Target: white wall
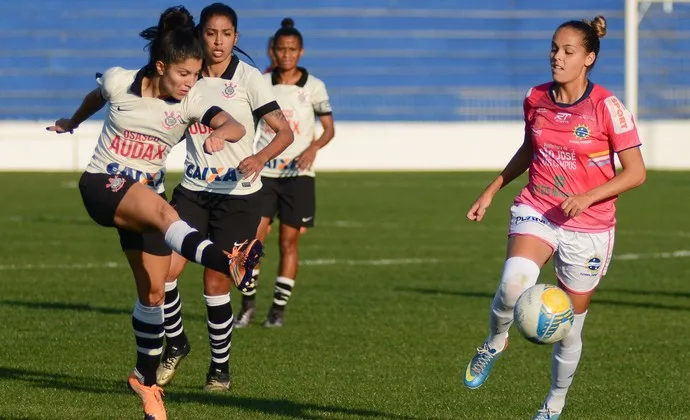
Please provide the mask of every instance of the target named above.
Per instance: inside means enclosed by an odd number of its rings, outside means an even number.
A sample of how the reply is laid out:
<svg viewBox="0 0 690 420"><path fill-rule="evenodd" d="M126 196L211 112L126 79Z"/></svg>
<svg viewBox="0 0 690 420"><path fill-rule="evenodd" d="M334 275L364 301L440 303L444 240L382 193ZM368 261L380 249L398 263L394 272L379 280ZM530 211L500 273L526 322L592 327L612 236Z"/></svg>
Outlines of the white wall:
<svg viewBox="0 0 690 420"><path fill-rule="evenodd" d="M522 141L523 125L519 122L433 123L372 123L338 122L336 137L319 155L316 164L316 170L464 170L499 169L506 164ZM102 122L85 122L74 134L57 135L44 129L51 122L30 122L0 121L0 171L81 171L90 159ZM639 124L644 145L643 150L648 167L654 169L690 169L690 121L646 121ZM178 144L168 158L168 170L181 170L184 159L184 147Z"/></svg>

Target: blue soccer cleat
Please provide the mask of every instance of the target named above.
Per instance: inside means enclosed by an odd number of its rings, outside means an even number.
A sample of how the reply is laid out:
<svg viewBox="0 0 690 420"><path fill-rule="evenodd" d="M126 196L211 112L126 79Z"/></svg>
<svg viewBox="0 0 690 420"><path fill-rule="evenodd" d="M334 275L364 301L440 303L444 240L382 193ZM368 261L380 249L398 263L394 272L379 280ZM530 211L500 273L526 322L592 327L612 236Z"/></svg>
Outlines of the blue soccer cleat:
<svg viewBox="0 0 690 420"><path fill-rule="evenodd" d="M532 420L559 420L561 412L559 411L557 412L551 409L544 404L536 413Z"/></svg>
<svg viewBox="0 0 690 420"><path fill-rule="evenodd" d="M477 351L475 355L467 366L464 377L464 383L467 388L472 389L477 389L485 382L488 377L495 362L505 350L507 346L507 339L506 344L502 350L498 351L489 347L488 343L484 343Z"/></svg>

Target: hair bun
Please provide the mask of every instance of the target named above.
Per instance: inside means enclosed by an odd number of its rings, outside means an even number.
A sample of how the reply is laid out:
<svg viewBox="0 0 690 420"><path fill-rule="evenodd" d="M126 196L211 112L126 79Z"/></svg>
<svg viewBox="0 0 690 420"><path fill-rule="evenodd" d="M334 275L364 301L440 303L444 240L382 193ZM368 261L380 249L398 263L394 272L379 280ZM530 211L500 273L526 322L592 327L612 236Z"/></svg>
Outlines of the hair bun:
<svg viewBox="0 0 690 420"><path fill-rule="evenodd" d="M144 48L150 48L151 44L152 43L166 34L177 29L186 29L193 30L195 26L193 17L184 6L177 6L166 9L160 16L159 21L157 26L153 26L141 31L139 35L143 38L152 42Z"/></svg>
<svg viewBox="0 0 690 420"><path fill-rule="evenodd" d="M591 21L584 20L584 22L591 26L598 38L603 38L607 33L607 23L606 19L602 16L598 15Z"/></svg>
<svg viewBox="0 0 690 420"><path fill-rule="evenodd" d="M284 29L290 28L294 28L295 24L293 19L291 18L284 18L281 22L281 28L286 28Z"/></svg>
<svg viewBox="0 0 690 420"><path fill-rule="evenodd" d="M194 19L187 9L183 6L176 6L167 9L162 13L159 21L158 30L164 33L177 29L194 29Z"/></svg>

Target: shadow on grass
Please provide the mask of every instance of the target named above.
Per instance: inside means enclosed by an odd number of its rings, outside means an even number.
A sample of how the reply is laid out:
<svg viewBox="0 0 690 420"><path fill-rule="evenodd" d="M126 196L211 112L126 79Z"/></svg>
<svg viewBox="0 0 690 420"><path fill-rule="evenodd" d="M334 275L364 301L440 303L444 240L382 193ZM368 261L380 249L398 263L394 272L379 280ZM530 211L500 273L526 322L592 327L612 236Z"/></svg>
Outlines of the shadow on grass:
<svg viewBox="0 0 690 420"><path fill-rule="evenodd" d="M0 300L0 305L21 307L38 310L63 311L92 312L109 315L124 315L131 316L133 308L117 308L89 305L91 304L77 303L55 302L25 301L18 300ZM198 315L184 313L184 320L206 321L206 317Z"/></svg>
<svg viewBox="0 0 690 420"><path fill-rule="evenodd" d="M17 300L0 300L0 305L24 307L26 308L40 310L71 311L90 312L94 312L111 315L132 315L132 309L116 308L94 306L89 304L74 303L56 302L25 301Z"/></svg>
<svg viewBox="0 0 690 420"><path fill-rule="evenodd" d="M655 297L653 296L672 297L690 297L690 293L684 292L652 291L616 289L606 289L602 288L596 292L592 300L592 305L607 305L625 307L682 311L690 311L690 305L679 305L656 302L636 302L619 300L615 300L608 298L603 299L599 297L602 294L628 294ZM431 296L452 296L470 298L476 298L493 299L494 293L468 291L436 289L428 288L399 288L392 289L397 292L403 292L416 293ZM487 301L488 306L491 301Z"/></svg>
<svg viewBox="0 0 690 420"><path fill-rule="evenodd" d="M176 392L166 395L166 399L184 403L199 403L207 405L237 407L246 410L271 415L279 415L299 419L313 420L333 417L333 415L357 418L373 418L403 420L416 420L420 418L387 413L371 409L346 407L294 401L282 399L243 397L228 395L217 395L198 392Z"/></svg>
<svg viewBox="0 0 690 420"><path fill-rule="evenodd" d="M199 391L173 391L166 392L165 401L181 403L193 403L214 406L226 406L269 415L279 415L299 419L318 419L335 415L358 418L376 418L402 420L417 420L418 418L387 413L371 409L346 407L294 401L283 399L244 397L235 396L231 393L225 394L210 394ZM0 367L0 381L7 380L28 383L39 388L61 390L72 392L85 392L93 394L131 394L124 379L120 381L75 376L48 372L8 367Z"/></svg>
<svg viewBox="0 0 690 420"><path fill-rule="evenodd" d="M494 293L469 291L449 290L441 289L425 288L403 287L397 287L392 290L399 292L408 292L421 294L433 296L434 295L456 296L460 297L481 298L487 298L491 299L494 297Z"/></svg>
<svg viewBox="0 0 690 420"><path fill-rule="evenodd" d="M0 367L0 380L11 380L24 382L33 384L37 387L42 388L93 393L91 394L131 393L127 387L125 381L100 380L96 378L79 377L70 375L39 371L7 367Z"/></svg>
<svg viewBox="0 0 690 420"><path fill-rule="evenodd" d="M654 290L642 290L620 289L613 289L605 287L597 290L597 294L604 293L609 293L626 294L644 296L658 296L665 297L686 298L690 298L690 292L686 291L676 291Z"/></svg>

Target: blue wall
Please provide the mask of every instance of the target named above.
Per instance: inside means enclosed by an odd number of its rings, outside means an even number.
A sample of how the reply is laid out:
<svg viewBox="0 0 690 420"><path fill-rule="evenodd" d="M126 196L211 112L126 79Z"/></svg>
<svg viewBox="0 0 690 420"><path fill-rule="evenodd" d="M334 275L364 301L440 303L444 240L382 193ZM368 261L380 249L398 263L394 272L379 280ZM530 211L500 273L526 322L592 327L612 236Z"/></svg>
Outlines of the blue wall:
<svg viewBox="0 0 690 420"><path fill-rule="evenodd" d="M304 35L306 51L302 64L327 83L338 120L471 120L520 119L522 95L529 86L550 80L548 57L552 32L563 21L603 13L609 20L609 35L603 40L601 55L591 78L623 96L623 0L584 0L577 3L578 11L557 2L548 2L550 10L543 10L543 0L487 0L480 2L441 0L412 1L354 0L292 0L289 4L272 1L246 0L229 3L239 12L240 46L249 52L262 69L266 66L265 43L286 15L292 17ZM0 31L0 119L53 119L71 114L85 93L95 86L93 74L115 65L135 69L145 63L144 40L138 38L138 31L157 22L159 13L172 3L160 0L103 2L79 0L25 0L5 4ZM690 117L690 104L685 93L690 86L690 26L686 24L690 8L678 5L676 14L666 15L655 5L642 23L640 113L643 118ZM188 7L196 16L206 2L187 2Z"/></svg>

